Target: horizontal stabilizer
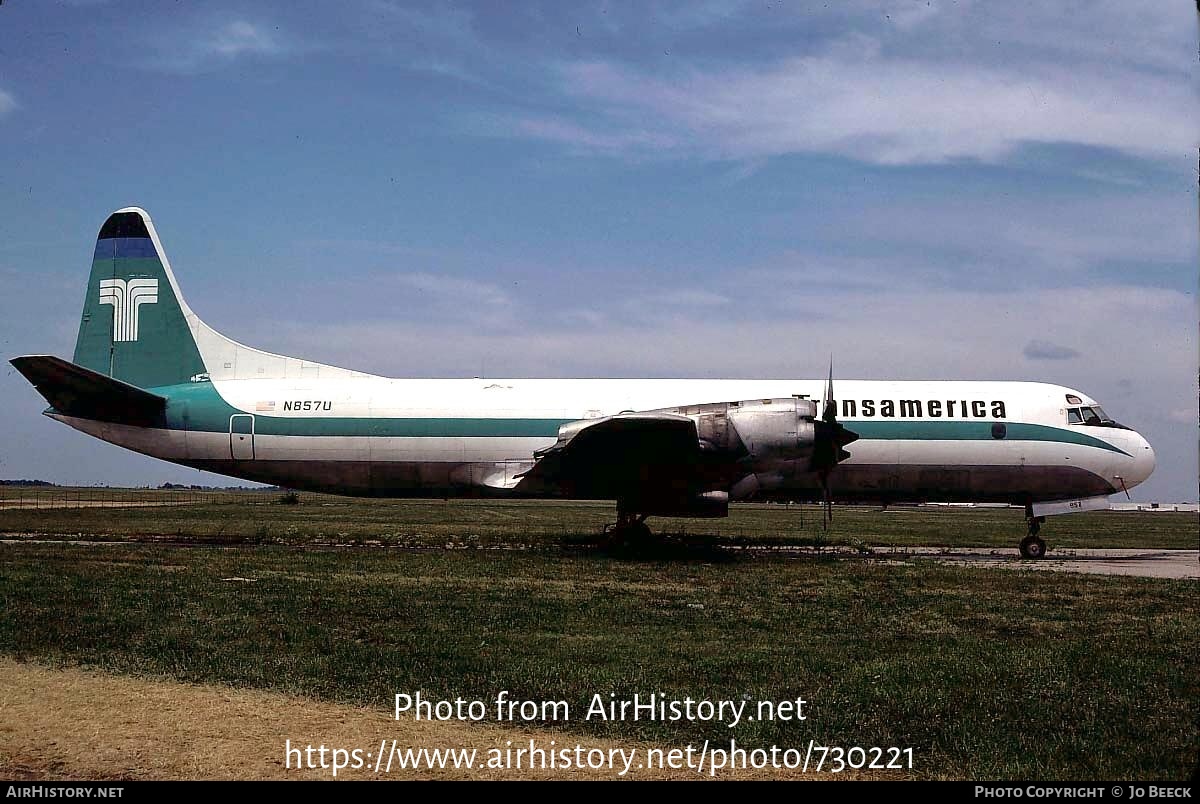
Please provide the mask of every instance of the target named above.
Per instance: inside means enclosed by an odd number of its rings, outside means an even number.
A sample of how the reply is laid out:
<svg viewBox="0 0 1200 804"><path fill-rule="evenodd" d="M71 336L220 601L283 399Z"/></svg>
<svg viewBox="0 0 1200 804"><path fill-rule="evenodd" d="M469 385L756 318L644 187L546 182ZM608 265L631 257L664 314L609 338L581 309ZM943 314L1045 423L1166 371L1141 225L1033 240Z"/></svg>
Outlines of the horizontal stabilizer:
<svg viewBox="0 0 1200 804"><path fill-rule="evenodd" d="M56 412L73 417L142 426L151 425L161 420L166 404L165 398L53 356L35 355L14 358L10 361L19 372L29 380Z"/></svg>

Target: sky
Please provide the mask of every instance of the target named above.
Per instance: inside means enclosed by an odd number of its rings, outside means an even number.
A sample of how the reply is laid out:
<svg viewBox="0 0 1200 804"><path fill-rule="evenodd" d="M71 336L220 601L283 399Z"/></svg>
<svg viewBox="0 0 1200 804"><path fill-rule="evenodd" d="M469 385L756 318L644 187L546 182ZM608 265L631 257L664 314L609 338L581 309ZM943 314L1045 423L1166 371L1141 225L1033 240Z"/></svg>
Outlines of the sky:
<svg viewBox="0 0 1200 804"><path fill-rule="evenodd" d="M111 210L135 204L150 211L189 305L221 333L257 347L388 376L821 378L833 354L839 378L1035 380L1072 386L1098 399L1112 416L1142 432L1156 449L1159 467L1135 500L1197 500L1198 95L1197 20L1192 4L1114 0L1057 3L909 2L792 3L728 0L567 3L239 2L8 2L0 6L0 242L0 352L71 356L96 232ZM235 483L108 446L39 415L46 404L9 365L0 371L0 476L85 484Z"/></svg>

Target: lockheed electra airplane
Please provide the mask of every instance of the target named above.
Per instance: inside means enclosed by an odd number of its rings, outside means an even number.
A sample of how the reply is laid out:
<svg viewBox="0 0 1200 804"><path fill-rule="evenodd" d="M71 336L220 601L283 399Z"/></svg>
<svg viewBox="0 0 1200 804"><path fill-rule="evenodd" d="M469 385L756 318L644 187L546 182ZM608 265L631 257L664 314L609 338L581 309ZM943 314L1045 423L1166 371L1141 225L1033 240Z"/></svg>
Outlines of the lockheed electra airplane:
<svg viewBox="0 0 1200 804"><path fill-rule="evenodd" d="M731 501L757 498L838 501L972 501L1023 505L1030 524L1020 550L1026 558L1040 558L1047 548L1038 531L1046 515L1108 507L1108 496L1142 483L1155 468L1155 454L1141 434L1112 420L1095 400L1074 389L1034 382L839 381L840 402L833 397L833 371L823 380L392 379L260 351L232 341L207 326L186 304L148 213L132 206L111 214L98 234L73 360L41 355L17 357L10 361L50 403L46 415L95 437L144 454L203 470L290 488L379 497L486 495L616 500L619 538L648 537L647 516L723 517Z"/></svg>

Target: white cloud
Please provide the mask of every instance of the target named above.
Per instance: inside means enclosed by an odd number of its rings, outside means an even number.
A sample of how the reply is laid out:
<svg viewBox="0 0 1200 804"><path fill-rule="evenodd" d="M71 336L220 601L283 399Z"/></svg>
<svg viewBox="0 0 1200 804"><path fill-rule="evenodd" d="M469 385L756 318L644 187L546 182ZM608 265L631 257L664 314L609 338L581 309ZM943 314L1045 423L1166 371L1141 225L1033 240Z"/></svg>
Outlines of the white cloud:
<svg viewBox="0 0 1200 804"><path fill-rule="evenodd" d="M663 305L696 309L711 308L729 304L730 298L722 294L706 290L690 288L679 289L650 294L641 298L645 303L656 307Z"/></svg>
<svg viewBox="0 0 1200 804"><path fill-rule="evenodd" d="M427 10L388 0L372 0L356 7L360 14L357 20L364 40L372 43L374 49L398 59L410 69L450 78L485 87L492 87L492 81L498 74L496 70L485 67L489 60L495 58L495 43L483 42L476 31L473 12L446 4Z"/></svg>
<svg viewBox="0 0 1200 804"><path fill-rule="evenodd" d="M997 50L1007 54L1016 45L1043 54L1055 54L1059 59L1110 64L1117 62L1178 74L1195 74L1196 16L1185 4L1130 2L1126 0L1091 0L1081 12L1081 7L1062 4L1021 3L977 3L969 9L971 38L978 51L984 44L1003 43ZM935 29L934 34L943 38L963 21L946 15L951 24Z"/></svg>
<svg viewBox="0 0 1200 804"><path fill-rule="evenodd" d="M396 274L393 279L400 284L425 297L425 301L436 301L453 305L469 314L478 305L493 307L504 307L511 304L511 299L504 291L492 284L475 280L425 273Z"/></svg>
<svg viewBox="0 0 1200 804"><path fill-rule="evenodd" d="M278 53L283 49L273 35L269 32L244 20L238 20L230 23L212 34L201 46L201 50L226 58L232 59L245 54L263 54L268 55Z"/></svg>
<svg viewBox="0 0 1200 804"><path fill-rule="evenodd" d="M1002 278L1007 282L1054 277L1091 268L1105 261L1149 261L1176 264L1193 277L1198 245L1194 207L1164 193L1112 192L1081 198L1049 193L1020 197L959 195L951 192L938 199L913 199L898 203L872 200L852 207L821 210L816 214L784 215L771 222L772 231L833 231L853 233L869 232L872 239L892 247L910 246L922 255L904 269L929 273L948 266L944 254L967 254L989 268L980 278ZM854 276L870 269L870 264L856 267L853 259L839 258L839 273Z"/></svg>
<svg viewBox="0 0 1200 804"><path fill-rule="evenodd" d="M1080 353L1076 349L1045 340L1036 339L1029 342L1025 347L1023 351L1024 356L1032 360L1068 360L1080 357Z"/></svg>
<svg viewBox="0 0 1200 804"><path fill-rule="evenodd" d="M999 161L1025 143L1064 143L1111 148L1141 156L1178 157L1196 148L1197 96L1189 81L1154 73L1115 69L1079 71L1047 63L1000 67L967 62L937 62L883 55L877 41L854 35L823 55L792 58L757 67L691 69L667 77L602 61L572 63L561 69L561 89L582 105L588 118L528 116L512 124L519 134L600 152L627 155L652 154L747 159L801 152L825 152L880 164L939 163L964 159Z"/></svg>
<svg viewBox="0 0 1200 804"><path fill-rule="evenodd" d="M1173 375L1194 384L1195 340L1179 334L1194 330L1194 303L1187 294L1166 290L1112 285L998 293L944 290L900 290L884 295L853 290L823 295L818 302L825 313L820 319L784 313L763 303L776 291L770 285L736 299L735 304L759 311L746 319L700 307L688 315L631 321L596 306L559 317L530 316L522 326L505 331L465 326L462 317L440 323L364 321L293 328L286 342L271 347L329 360L387 374L451 376L470 372L481 349L507 354L506 369L516 376L817 376L830 350L849 376L884 378L1053 379L1053 373L1068 371L1071 379L1114 386L1124 377ZM1031 340L1075 344L1086 352L1068 366L1029 362L1021 350ZM1145 389L1147 384L1134 379L1131 387ZM396 342L411 347L396 351Z"/></svg>
<svg viewBox="0 0 1200 804"><path fill-rule="evenodd" d="M15 109L17 105L15 100L11 94L3 90L0 90L0 115L5 114Z"/></svg>
<svg viewBox="0 0 1200 804"><path fill-rule="evenodd" d="M523 119L516 122L519 133L534 139L546 140L565 144L581 150L607 151L635 151L645 149L667 149L677 144L676 138L665 132L660 133L635 129L609 129L604 131L592 129L585 125L558 119Z"/></svg>
<svg viewBox="0 0 1200 804"><path fill-rule="evenodd" d="M1168 415L1170 421L1182 424L1196 425L1200 420L1197 409L1179 408L1171 411Z"/></svg>
<svg viewBox="0 0 1200 804"><path fill-rule="evenodd" d="M294 45L287 40L278 27L239 19L220 24L205 26L198 34L193 26L185 31L162 35L153 42L158 54L150 66L172 72L195 73L219 69L242 59L279 57L294 49Z"/></svg>

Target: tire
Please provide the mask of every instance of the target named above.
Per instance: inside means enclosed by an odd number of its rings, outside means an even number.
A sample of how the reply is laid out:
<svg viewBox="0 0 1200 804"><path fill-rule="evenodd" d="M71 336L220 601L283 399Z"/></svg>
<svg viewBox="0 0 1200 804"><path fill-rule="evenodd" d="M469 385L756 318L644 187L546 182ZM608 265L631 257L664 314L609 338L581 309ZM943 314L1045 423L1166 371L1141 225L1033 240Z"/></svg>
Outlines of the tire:
<svg viewBox="0 0 1200 804"><path fill-rule="evenodd" d="M1033 560L1039 560L1045 557L1046 551L1046 545L1043 539L1034 535L1029 535L1020 542L1019 550L1023 558Z"/></svg>

